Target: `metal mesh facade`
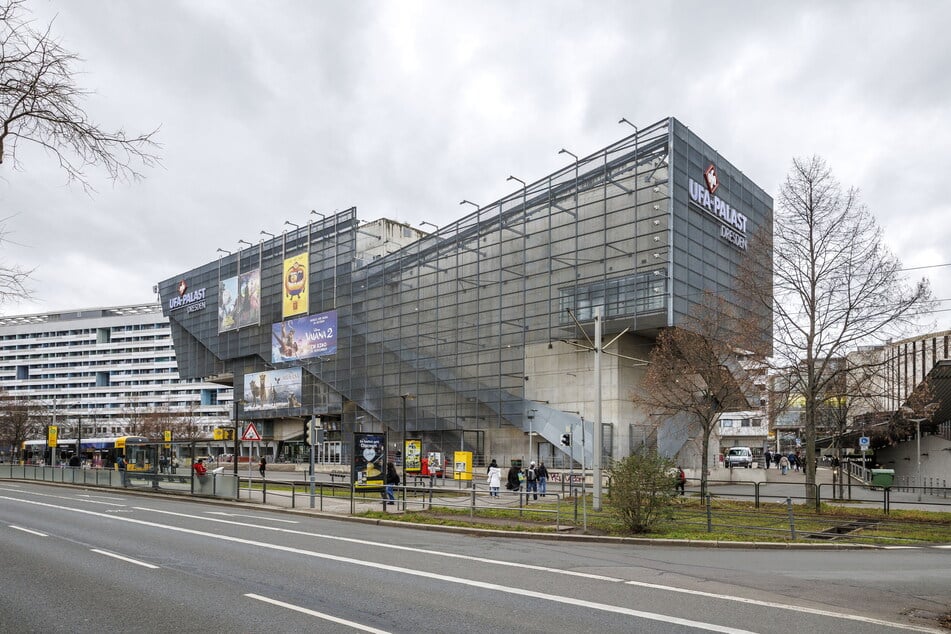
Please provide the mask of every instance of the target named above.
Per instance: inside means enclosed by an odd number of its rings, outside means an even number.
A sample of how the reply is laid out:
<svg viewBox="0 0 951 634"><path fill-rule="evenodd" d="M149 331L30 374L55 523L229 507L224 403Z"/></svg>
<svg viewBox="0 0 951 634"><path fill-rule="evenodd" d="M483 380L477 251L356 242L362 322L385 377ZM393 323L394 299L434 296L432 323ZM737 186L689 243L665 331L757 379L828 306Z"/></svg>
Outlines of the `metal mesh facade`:
<svg viewBox="0 0 951 634"><path fill-rule="evenodd" d="M160 283L160 292L172 325L181 374L190 377L215 377L240 385L244 375L270 368L271 325L282 320L280 289L285 255L309 250L311 314L337 309L338 345L336 355L300 361L305 376L300 407L269 413L266 421L320 413L330 429L347 441L351 430L368 427L399 431L404 407L409 435L440 439L447 447L472 449L480 455L486 435L518 437L530 428L555 447L566 425L579 424L580 414L563 412L555 398L539 403L526 368L579 354L558 342L585 337L565 309L570 309L584 325L600 307L606 337L630 328L629 337L652 337L657 329L676 323L702 288L728 289L741 251L717 237L717 219L689 207L686 174L706 168L705 162L715 162L735 197L729 204L746 209L753 224L771 222L771 199L674 119L665 119L479 209L386 255L372 259L358 249L360 241L386 240L358 221L354 208L317 221ZM261 324L219 334L215 311L219 280L256 268L261 268ZM189 311L169 309L169 300L183 279L191 289L205 288L205 308ZM612 426L605 426L603 447L628 446L627 438L613 442ZM618 388L613 397L623 399L630 386ZM628 421L616 420L616 429L626 429Z"/></svg>

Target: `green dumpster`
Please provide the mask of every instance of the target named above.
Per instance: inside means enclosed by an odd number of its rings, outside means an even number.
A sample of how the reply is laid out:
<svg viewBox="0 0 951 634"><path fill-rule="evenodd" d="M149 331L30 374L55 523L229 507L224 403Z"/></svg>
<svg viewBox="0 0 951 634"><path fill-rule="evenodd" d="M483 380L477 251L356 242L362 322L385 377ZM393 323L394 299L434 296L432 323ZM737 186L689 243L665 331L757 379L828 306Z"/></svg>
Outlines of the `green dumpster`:
<svg viewBox="0 0 951 634"><path fill-rule="evenodd" d="M894 475L894 469L871 469L871 485L884 488L889 488L893 485Z"/></svg>

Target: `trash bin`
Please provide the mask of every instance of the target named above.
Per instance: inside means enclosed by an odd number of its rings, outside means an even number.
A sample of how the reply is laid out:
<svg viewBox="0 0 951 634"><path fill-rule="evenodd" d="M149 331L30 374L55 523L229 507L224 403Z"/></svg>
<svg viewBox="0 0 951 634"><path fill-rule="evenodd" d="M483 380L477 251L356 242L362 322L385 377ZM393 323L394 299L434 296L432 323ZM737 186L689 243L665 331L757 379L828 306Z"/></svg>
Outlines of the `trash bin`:
<svg viewBox="0 0 951 634"><path fill-rule="evenodd" d="M893 484L894 476L894 469L871 469L871 485L889 489Z"/></svg>

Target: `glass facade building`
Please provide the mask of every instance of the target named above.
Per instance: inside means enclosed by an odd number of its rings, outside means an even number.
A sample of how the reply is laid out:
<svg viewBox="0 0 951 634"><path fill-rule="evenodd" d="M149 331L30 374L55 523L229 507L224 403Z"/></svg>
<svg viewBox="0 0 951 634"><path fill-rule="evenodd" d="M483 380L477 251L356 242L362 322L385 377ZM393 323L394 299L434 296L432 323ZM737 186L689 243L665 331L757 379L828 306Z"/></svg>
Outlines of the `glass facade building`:
<svg viewBox="0 0 951 634"><path fill-rule="evenodd" d="M319 415L330 440L341 442L346 461L352 431L383 431L423 440L425 451L471 450L477 460L541 459L591 461L590 433L599 433L605 457L620 457L648 436L673 454L687 443L687 434L658 432L664 423L634 409L629 396L643 369L626 357L645 358L659 329L679 323L706 289L730 297L737 266L757 232L772 233L772 199L678 120L669 117L550 174L523 186L429 234L390 220L362 223L355 208L322 217L313 214L306 224L158 283L163 307L169 319L181 375L236 386L239 419L252 422L268 438L288 446L301 439L304 419ZM593 376L593 352L585 349L596 312L601 314L603 337L620 356L604 355L600 377ZM590 440L567 449L559 441L566 430ZM602 421L594 420L595 381L602 386Z"/></svg>

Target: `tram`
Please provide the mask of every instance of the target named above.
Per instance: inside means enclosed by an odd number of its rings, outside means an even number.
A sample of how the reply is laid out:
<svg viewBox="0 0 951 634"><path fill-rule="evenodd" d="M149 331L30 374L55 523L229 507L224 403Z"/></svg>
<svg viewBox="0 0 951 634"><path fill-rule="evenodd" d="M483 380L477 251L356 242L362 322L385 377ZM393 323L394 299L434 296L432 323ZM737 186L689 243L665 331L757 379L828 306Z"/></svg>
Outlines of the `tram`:
<svg viewBox="0 0 951 634"><path fill-rule="evenodd" d="M83 463L95 468L113 468L120 454L126 459L128 471L151 471L157 467L157 444L142 436L124 436L112 438L81 438L81 446L77 452L78 439L60 438L52 452L52 465L67 465L71 457L78 453ZM21 446L21 460L23 464L47 464L50 460L50 450L45 439L25 440Z"/></svg>

